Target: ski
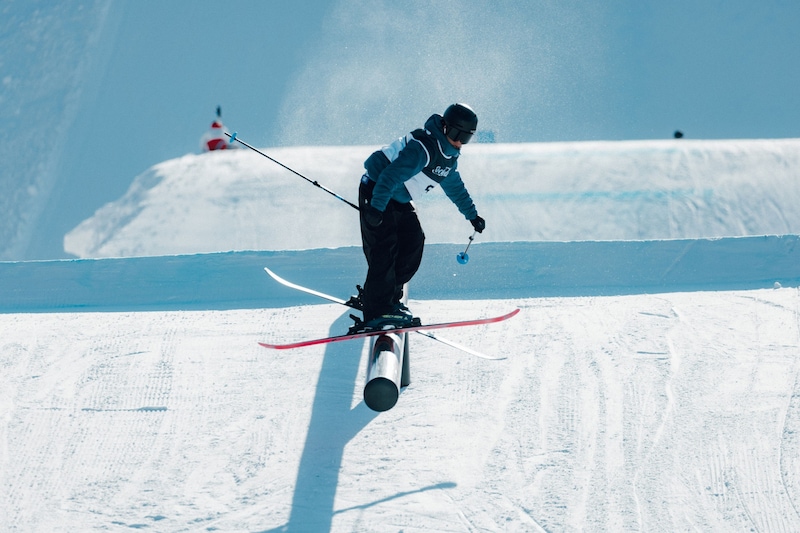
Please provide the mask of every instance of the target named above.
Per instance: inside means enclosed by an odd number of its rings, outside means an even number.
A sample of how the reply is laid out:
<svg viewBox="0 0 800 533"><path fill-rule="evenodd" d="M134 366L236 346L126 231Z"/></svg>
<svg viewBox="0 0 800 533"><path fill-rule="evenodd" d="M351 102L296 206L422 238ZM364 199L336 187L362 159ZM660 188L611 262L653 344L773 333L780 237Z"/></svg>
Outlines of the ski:
<svg viewBox="0 0 800 533"><path fill-rule="evenodd" d="M448 322L424 325L393 328L382 330L374 330L351 334L347 334L300 341L286 344L274 344L259 342L262 347L279 350L297 348L351 340L393 333L398 333L461 327L471 326L495 323L507 320L511 318L520 312L518 308L506 314L487 318Z"/></svg>
<svg viewBox="0 0 800 533"><path fill-rule="evenodd" d="M287 287L312 295L319 297L326 300L353 308L355 307L349 306L345 300L320 292L313 289L296 284L281 277L267 267L263 268L269 276L279 283Z"/></svg>
<svg viewBox="0 0 800 533"><path fill-rule="evenodd" d="M267 267L263 268L272 279L285 286L329 301L355 309L355 307L351 305L345 300L289 281L283 278ZM440 336L432 331L424 330L414 332L451 347L481 358L489 360L502 360L507 357L493 357Z"/></svg>

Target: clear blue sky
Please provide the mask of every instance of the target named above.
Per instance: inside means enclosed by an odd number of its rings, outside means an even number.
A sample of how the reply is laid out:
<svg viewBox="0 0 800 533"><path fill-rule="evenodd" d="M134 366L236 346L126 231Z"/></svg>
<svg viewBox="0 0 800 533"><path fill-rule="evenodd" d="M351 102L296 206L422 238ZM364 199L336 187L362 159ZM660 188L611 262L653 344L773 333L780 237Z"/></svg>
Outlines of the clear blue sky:
<svg viewBox="0 0 800 533"><path fill-rule="evenodd" d="M381 144L421 124L430 112L440 112L451 101L467 101L478 111L482 128L494 130L499 142L666 138L679 128L690 138L800 137L800 58L800 2L730 0L647 2L631 0L552 2L534 0L498 2L492 0L279 2L240 0L234 2L142 0L113 2L98 43L87 50L99 57L80 81L84 88L66 152L59 156L59 173L52 196L29 247L28 258L60 257L62 235L102 205L122 195L134 177L156 163L198 150L199 138L212 120L215 107L221 104L226 125L255 145L308 144Z"/></svg>

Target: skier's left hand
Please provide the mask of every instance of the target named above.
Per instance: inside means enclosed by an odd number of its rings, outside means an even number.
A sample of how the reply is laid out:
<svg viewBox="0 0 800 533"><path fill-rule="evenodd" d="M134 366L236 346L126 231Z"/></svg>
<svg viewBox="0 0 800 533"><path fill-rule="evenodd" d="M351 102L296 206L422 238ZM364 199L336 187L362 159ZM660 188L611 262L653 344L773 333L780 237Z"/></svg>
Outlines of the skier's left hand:
<svg viewBox="0 0 800 533"><path fill-rule="evenodd" d="M364 220L368 226L376 228L382 224L383 218L383 213L376 208L369 204L368 204L361 208Z"/></svg>
<svg viewBox="0 0 800 533"><path fill-rule="evenodd" d="M481 217L480 216L476 216L475 218L470 220L471 223L473 227L478 233L482 233L486 226L485 220Z"/></svg>

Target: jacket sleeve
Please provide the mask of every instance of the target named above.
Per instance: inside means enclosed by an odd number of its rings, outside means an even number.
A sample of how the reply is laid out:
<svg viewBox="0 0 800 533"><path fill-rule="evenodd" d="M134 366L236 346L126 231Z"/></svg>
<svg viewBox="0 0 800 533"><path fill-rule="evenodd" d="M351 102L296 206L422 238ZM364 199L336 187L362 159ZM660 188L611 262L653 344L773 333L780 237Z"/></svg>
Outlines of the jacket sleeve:
<svg viewBox="0 0 800 533"><path fill-rule="evenodd" d="M398 154L395 160L390 163L377 177L371 202L372 206L383 212L398 188L403 187L403 183L423 170L428 160L428 154L419 142L414 141L408 143Z"/></svg>
<svg viewBox="0 0 800 533"><path fill-rule="evenodd" d="M473 220L477 215L477 210L472 199L461 178L460 174L457 170L453 170L440 184L443 190L448 197L457 207L467 220Z"/></svg>

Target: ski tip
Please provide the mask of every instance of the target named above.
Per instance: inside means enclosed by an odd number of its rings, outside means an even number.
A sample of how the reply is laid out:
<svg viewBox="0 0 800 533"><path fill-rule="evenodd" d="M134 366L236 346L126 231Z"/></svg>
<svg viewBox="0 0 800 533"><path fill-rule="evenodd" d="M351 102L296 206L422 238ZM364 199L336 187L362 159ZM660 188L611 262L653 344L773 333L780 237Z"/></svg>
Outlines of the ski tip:
<svg viewBox="0 0 800 533"><path fill-rule="evenodd" d="M258 344L262 347L269 349L278 350L283 350L291 348L291 346L287 345L283 345L271 344L262 342L258 342Z"/></svg>
<svg viewBox="0 0 800 533"><path fill-rule="evenodd" d="M280 283L285 284L289 283L288 282L279 276L273 271L267 267L264 267L264 271L272 278Z"/></svg>

